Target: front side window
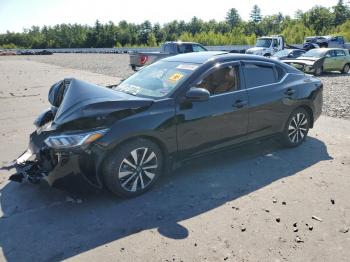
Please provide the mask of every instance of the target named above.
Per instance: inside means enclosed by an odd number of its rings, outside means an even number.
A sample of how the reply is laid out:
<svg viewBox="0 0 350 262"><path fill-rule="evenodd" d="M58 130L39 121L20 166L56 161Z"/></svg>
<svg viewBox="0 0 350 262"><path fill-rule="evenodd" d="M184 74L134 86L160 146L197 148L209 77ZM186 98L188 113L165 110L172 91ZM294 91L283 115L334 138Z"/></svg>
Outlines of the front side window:
<svg viewBox="0 0 350 262"><path fill-rule="evenodd" d="M193 52L201 52L206 51L206 49L198 45L193 45Z"/></svg>
<svg viewBox="0 0 350 262"><path fill-rule="evenodd" d="M239 66L228 66L217 69L206 76L195 86L201 88L207 89L210 93L212 95L235 91L240 88L239 83L240 85L239 76Z"/></svg>
<svg viewBox="0 0 350 262"><path fill-rule="evenodd" d="M273 47L278 47L279 44L277 39L273 39Z"/></svg>
<svg viewBox="0 0 350 262"><path fill-rule="evenodd" d="M250 63L248 63L244 65L244 73L246 85L247 89L248 88L266 85L271 84L276 82L276 78L273 66L267 65L256 64Z"/></svg>
<svg viewBox="0 0 350 262"><path fill-rule="evenodd" d="M335 57L336 55L335 50L330 50L332 51L328 51L326 54L326 57L329 57L327 58L331 57Z"/></svg>

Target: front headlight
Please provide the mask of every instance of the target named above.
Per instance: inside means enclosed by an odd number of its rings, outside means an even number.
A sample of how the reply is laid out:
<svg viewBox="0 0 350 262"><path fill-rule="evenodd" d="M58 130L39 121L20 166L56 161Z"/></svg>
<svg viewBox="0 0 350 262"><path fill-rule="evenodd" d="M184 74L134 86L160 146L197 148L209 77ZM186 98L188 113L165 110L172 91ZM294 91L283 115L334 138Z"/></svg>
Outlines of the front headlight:
<svg viewBox="0 0 350 262"><path fill-rule="evenodd" d="M60 149L77 147L89 144L95 141L103 136L108 130L109 129L104 129L100 130L94 131L89 132L72 134L59 135L55 136L50 136L44 141L46 145L52 148L56 149Z"/></svg>

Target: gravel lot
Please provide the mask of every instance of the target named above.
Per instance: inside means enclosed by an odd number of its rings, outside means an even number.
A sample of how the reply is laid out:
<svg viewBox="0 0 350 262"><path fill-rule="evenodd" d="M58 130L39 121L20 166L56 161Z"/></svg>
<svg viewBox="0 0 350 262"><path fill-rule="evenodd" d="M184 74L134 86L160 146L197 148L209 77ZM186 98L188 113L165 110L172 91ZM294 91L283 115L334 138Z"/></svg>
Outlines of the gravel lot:
<svg viewBox="0 0 350 262"><path fill-rule="evenodd" d="M61 66L67 68L80 69L92 72L116 77L125 78L131 75L133 72L128 65L129 63L129 56L126 54L55 54L51 56L19 56L6 58L15 60L20 59L29 60ZM328 116L341 118L350 119L350 74L346 75L343 75L339 73L330 73L320 77L324 84L324 103L323 114Z"/></svg>

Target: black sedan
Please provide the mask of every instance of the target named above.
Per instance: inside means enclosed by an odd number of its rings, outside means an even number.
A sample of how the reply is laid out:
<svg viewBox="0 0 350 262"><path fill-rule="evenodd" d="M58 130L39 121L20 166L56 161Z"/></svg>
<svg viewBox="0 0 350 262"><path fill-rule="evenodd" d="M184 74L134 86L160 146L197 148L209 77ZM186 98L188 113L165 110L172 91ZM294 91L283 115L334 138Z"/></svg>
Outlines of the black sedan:
<svg viewBox="0 0 350 262"><path fill-rule="evenodd" d="M305 139L309 130L321 113L322 105L322 83L317 79L278 61L262 57L250 55L229 54L224 52L203 52L175 56L164 59L144 68L116 86L108 88L88 83L75 79L66 79L54 85L49 92L50 109L40 115L36 121L37 130L31 134L28 150L16 160L17 173L10 178L17 181L28 180L34 182L45 181L51 185L61 178L77 175L81 176L92 185L101 188L105 186L119 196L128 197L140 194L152 187L159 177L177 163L211 152L256 139L264 138L277 135L287 147L299 146Z"/></svg>

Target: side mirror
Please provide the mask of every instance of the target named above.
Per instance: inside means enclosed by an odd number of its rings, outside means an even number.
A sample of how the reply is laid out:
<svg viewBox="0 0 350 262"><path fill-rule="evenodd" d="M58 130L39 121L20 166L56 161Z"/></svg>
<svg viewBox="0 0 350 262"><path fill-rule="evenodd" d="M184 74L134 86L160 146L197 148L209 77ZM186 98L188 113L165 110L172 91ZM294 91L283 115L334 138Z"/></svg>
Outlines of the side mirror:
<svg viewBox="0 0 350 262"><path fill-rule="evenodd" d="M191 89L187 91L186 96L187 99L193 102L208 101L210 96L210 95L209 91L203 88L199 88L193 87Z"/></svg>

